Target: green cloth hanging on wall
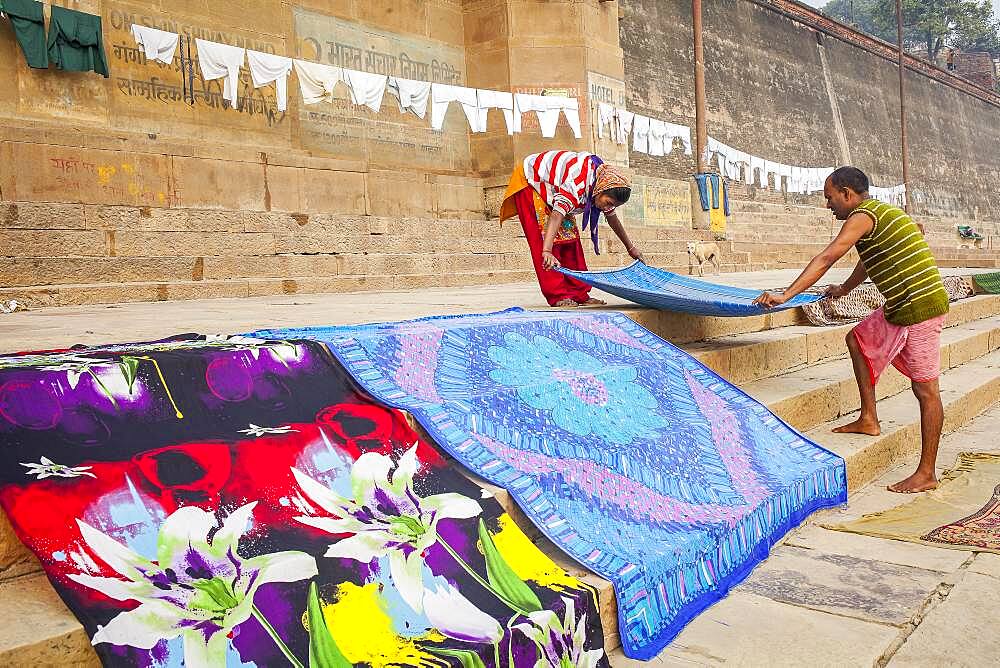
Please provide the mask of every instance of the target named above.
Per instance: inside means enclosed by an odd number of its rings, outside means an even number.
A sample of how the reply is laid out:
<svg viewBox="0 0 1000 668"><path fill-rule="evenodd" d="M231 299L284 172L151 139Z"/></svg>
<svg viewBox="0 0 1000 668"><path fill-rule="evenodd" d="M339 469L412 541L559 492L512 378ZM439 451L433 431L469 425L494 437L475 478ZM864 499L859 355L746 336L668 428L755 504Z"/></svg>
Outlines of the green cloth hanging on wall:
<svg viewBox="0 0 1000 668"><path fill-rule="evenodd" d="M0 0L0 9L7 14L14 30L14 34L28 65L33 68L46 69L49 63L44 23L42 3L35 0Z"/></svg>
<svg viewBox="0 0 1000 668"><path fill-rule="evenodd" d="M56 6L52 7L48 36L48 50L50 61L61 69L68 71L93 71L109 78L109 71L103 41L101 17Z"/></svg>

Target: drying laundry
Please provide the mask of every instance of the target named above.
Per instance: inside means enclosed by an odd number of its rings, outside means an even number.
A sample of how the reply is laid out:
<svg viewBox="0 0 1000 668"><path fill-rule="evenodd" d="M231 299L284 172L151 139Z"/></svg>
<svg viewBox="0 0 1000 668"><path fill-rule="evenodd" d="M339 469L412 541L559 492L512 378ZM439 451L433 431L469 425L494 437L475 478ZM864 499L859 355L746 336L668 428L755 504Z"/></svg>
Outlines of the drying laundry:
<svg viewBox="0 0 1000 668"><path fill-rule="evenodd" d="M287 78L293 66L290 58L251 50L247 50L246 54L254 87L258 88L273 82L275 84L276 104L278 111L285 111L287 107Z"/></svg>
<svg viewBox="0 0 1000 668"><path fill-rule="evenodd" d="M101 17L57 6L52 6L47 42L48 55L49 61L61 70L79 72L93 71L106 77L110 77L104 45Z"/></svg>
<svg viewBox="0 0 1000 668"><path fill-rule="evenodd" d="M648 143L650 124L650 118L640 114L635 114L633 121L633 135L632 150L641 153L649 153Z"/></svg>
<svg viewBox="0 0 1000 668"><path fill-rule="evenodd" d="M245 58L245 52L244 48L199 39L195 39L203 78L207 81L223 78L223 99L229 101L231 105L235 106L239 81L239 74Z"/></svg>
<svg viewBox="0 0 1000 668"><path fill-rule="evenodd" d="M649 123L648 140L648 151L649 155L658 157L666 155L667 149L672 148L672 141L670 146L666 146L666 125L662 120L656 119L650 119Z"/></svg>
<svg viewBox="0 0 1000 668"><path fill-rule="evenodd" d="M279 330L263 335L281 338L316 337L326 342L359 383L379 400L409 411L445 450L470 470L509 491L519 507L549 539L582 564L614 583L621 641L627 656L651 659L696 615L723 597L767 556L770 546L817 509L843 503L847 497L845 461L795 432L760 404L689 355L649 332L621 313L592 311L583 313L524 312L518 309L502 313L448 317L350 327ZM552 661L516 666L588 665Z"/></svg>
<svg viewBox="0 0 1000 668"><path fill-rule="evenodd" d="M669 144L665 146L665 150L668 154L672 150L673 140L675 138L681 139L684 149L685 155L693 155L693 151L691 135L691 131L689 127L683 125L665 122Z"/></svg>
<svg viewBox="0 0 1000 668"><path fill-rule="evenodd" d="M765 173L765 159L750 155L749 164L749 175L746 180L747 184L752 185L755 183L763 187L767 187L767 181Z"/></svg>
<svg viewBox="0 0 1000 668"><path fill-rule="evenodd" d="M350 69L343 69L344 80L350 89L351 99L354 104L368 107L371 111L376 113L380 110L386 87L388 76Z"/></svg>
<svg viewBox="0 0 1000 668"><path fill-rule="evenodd" d="M609 130L609 135L612 139L616 136L615 117L615 109L610 103L598 102L598 137L603 139L605 130Z"/></svg>
<svg viewBox="0 0 1000 668"><path fill-rule="evenodd" d="M638 262L620 269L601 271L571 271L564 268L557 269L562 273L606 292L641 305L654 308L706 316L729 317L754 316L802 306L821 299L819 295L800 294L782 305L767 309L752 303L761 294L760 290L721 285L677 274Z"/></svg>
<svg viewBox="0 0 1000 668"><path fill-rule="evenodd" d="M175 52L178 45L179 38L178 34L136 24L132 24L131 29L133 37L138 45L142 46L147 60L154 60L168 65L172 64Z"/></svg>
<svg viewBox="0 0 1000 668"><path fill-rule="evenodd" d="M451 102L458 102L461 106L464 113L473 132L477 132L479 125L479 116L478 97L476 89L450 85L434 83L431 88L432 109L431 114L431 125L434 130L442 130L445 118Z"/></svg>
<svg viewBox="0 0 1000 668"><path fill-rule="evenodd" d="M579 115L578 102L576 98L570 98L562 96L515 94L515 116L532 111L536 113L541 130L542 137L551 138L555 136L560 114L564 113L569 124L576 138L582 138Z"/></svg>
<svg viewBox="0 0 1000 668"><path fill-rule="evenodd" d="M479 111L478 116L478 129L473 131L485 132L487 128L487 117L489 109L500 109L503 114L508 133L511 136L515 131L513 94L509 92L496 91L492 90L477 89L477 95Z"/></svg>
<svg viewBox="0 0 1000 668"><path fill-rule="evenodd" d="M336 85L343 80L343 72L342 68L307 61L295 60L294 67L297 75L304 104L313 104L332 101Z"/></svg>
<svg viewBox="0 0 1000 668"><path fill-rule="evenodd" d="M773 175L774 181L774 189L779 192L781 188L781 180L778 174L779 164L765 160L764 163L764 183L765 187L770 187L770 179Z"/></svg>
<svg viewBox="0 0 1000 668"><path fill-rule="evenodd" d="M12 24L14 35L29 67L43 69L48 67L49 61L44 22L43 7L42 3L35 0L3 0L0 5Z"/></svg>
<svg viewBox="0 0 1000 668"><path fill-rule="evenodd" d="M635 115L634 113L623 109L616 109L616 140L619 145L627 145L629 138L631 137L632 127Z"/></svg>
<svg viewBox="0 0 1000 668"><path fill-rule="evenodd" d="M103 664L113 668L261 666L344 668L348 666L533 666L543 659L535 638L542 633L558 644L555 665L608 666L595 590L550 561L525 535L491 495L462 474L413 431L402 414L379 405L360 390L323 345L310 341L262 341L241 337L178 340L0 358L0 501L20 539L34 551L56 590L77 617Z"/></svg>
<svg viewBox="0 0 1000 668"><path fill-rule="evenodd" d="M400 113L409 111L421 119L425 118L428 102L430 98L431 83L427 82L396 77L389 77L387 81L387 90L398 99Z"/></svg>

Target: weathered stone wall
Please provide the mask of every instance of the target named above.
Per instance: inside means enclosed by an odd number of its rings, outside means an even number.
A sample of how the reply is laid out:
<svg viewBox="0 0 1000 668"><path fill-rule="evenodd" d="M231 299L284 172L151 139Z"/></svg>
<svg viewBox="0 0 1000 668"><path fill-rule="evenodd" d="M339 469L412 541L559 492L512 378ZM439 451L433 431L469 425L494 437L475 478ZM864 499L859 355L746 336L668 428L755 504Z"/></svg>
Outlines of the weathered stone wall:
<svg viewBox="0 0 1000 668"><path fill-rule="evenodd" d="M668 158L649 158L595 137L591 104L597 100L693 126L689 5L679 0L329 0L195 2L188 0L54 0L102 16L112 76L29 70L5 21L0 21L0 212L0 294L37 305L473 284L531 279L530 265L516 224L499 231L491 220L514 162L534 151L556 148L596 151L610 161L629 163L636 174L633 198L622 214L652 262L684 270L684 240L709 234L691 229L690 158L675 150ZM897 183L894 63L812 31L750 0L722 0L705 6L710 133L728 144L785 163L817 165L854 160L883 185ZM278 112L272 86L256 89L243 69L236 109L223 106L221 81L204 82L195 63L194 105L184 99L180 65L148 63L129 35L133 21L205 39L368 71L482 88L570 95L579 99L583 137L577 140L563 121L553 139L542 139L533 114L523 117L524 133L509 137L501 113L490 112L487 133L470 134L459 106L451 107L442 133L398 109L388 93L378 115L351 104L343 86L334 102L303 106L295 77L290 78L288 111ZM955 221L986 225L999 218L992 196L998 186L997 108L915 73L911 117L914 183L919 192L918 208L932 233L953 246ZM734 184L729 236L727 269L774 266L794 255L769 252L773 244L824 242L835 228L816 197L792 196ZM595 267L628 261L611 240ZM847 132L833 132L838 112Z"/></svg>
<svg viewBox="0 0 1000 668"><path fill-rule="evenodd" d="M779 163L813 166L852 163L866 171L876 185L888 186L900 183L897 69L894 62L795 22L765 4L744 0L721 0L704 5L706 78L709 134L730 146ZM993 231L1000 218L1000 206L995 195L1000 189L1000 108L913 71L907 73L911 177L916 215L943 220L942 235L956 222L970 222ZM624 53L628 108L639 113L694 126L690 4L682 0L624 0L620 39ZM764 204L823 205L819 196L788 195L734 183L733 198L757 203L761 206L737 209L752 216L735 216L730 227L733 236L752 238L762 224L782 224ZM682 178L694 171L694 159L676 152L663 159L631 153L630 164L643 174L670 179ZM826 232L818 221L805 234L811 237ZM785 231L793 239L802 220Z"/></svg>

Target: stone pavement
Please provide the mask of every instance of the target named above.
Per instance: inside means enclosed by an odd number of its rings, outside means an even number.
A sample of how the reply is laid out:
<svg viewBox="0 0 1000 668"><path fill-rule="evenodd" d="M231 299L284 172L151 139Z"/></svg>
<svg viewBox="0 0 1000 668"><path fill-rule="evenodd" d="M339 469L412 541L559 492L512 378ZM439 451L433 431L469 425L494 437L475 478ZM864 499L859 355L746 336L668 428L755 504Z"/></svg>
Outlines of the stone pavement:
<svg viewBox="0 0 1000 668"><path fill-rule="evenodd" d="M619 667L662 666L795 666L984 667L1000 663L1000 635L995 631L1000 618L995 605L1000 596L1000 555L942 548L828 530L817 525L822 522L845 521L905 503L913 498L888 492L884 487L909 474L917 461L912 457L852 496L845 508L821 511L772 549L771 556L725 598L699 616L652 662L627 660L619 649L612 653L612 665ZM938 461L940 471L951 466L961 451L1000 452L1000 407L995 407L943 440Z"/></svg>
<svg viewBox="0 0 1000 668"><path fill-rule="evenodd" d="M267 327L347 324L396 320L443 314L484 312L516 306L547 308L534 282L480 287L428 289L396 292L345 293L153 302L44 308L0 316L0 353L63 347L79 343L96 344L156 339L183 332L232 333ZM708 275L704 279L723 284L771 289L787 286L799 274L798 270L779 270ZM611 306L622 309L637 308L622 300L595 290L594 294L604 297ZM824 284L843 280L851 272L834 268L824 279ZM941 270L966 274L970 270Z"/></svg>
<svg viewBox="0 0 1000 668"><path fill-rule="evenodd" d="M836 328L796 327L792 318L701 319L748 329L715 332L714 339L685 347L822 443L844 455L858 451L847 468L859 470L858 487L881 474L879 480L853 493L847 509L822 512L780 544L745 583L693 621L650 665L884 665L987 665L1000 654L990 602L1000 595L1000 557L929 547L830 531L815 525L825 518L845 519L907 501L882 489L904 475L911 462L881 476L900 454L913 452L915 406L903 383L888 377L879 387L885 398L886 438L843 443L827 434L830 424L856 408L856 389L839 387L850 383L842 356L843 332ZM401 319L439 314L493 311L511 306L544 307L534 283L473 288L99 305L36 310L0 316L0 352L152 339L182 332L235 332L280 325L341 324ZM967 421L995 400L1000 346L1000 313L991 298L977 297L954 308L955 321L942 339L942 356L952 371L948 401L959 405L950 419L960 429L944 440L939 464L949 466L959 450L1000 450L994 436L1000 429L1000 408L994 408L972 422ZM54 657L86 663L96 660L80 629L39 574L34 560L23 560L7 526L1 526L0 566L6 566L8 601L0 595L0 609L22 620L0 634L0 657L17 657L18 665L51 665ZM685 330L698 319L643 309L609 297L610 306L644 322L653 312L658 329L694 342L700 334ZM785 287L797 274L797 269L705 277L716 282L761 288ZM626 659L619 648L611 653L614 666L646 665ZM609 588L607 605L611 635L615 617ZM833 271L824 282L842 280L847 271ZM893 430L903 437L889 444Z"/></svg>

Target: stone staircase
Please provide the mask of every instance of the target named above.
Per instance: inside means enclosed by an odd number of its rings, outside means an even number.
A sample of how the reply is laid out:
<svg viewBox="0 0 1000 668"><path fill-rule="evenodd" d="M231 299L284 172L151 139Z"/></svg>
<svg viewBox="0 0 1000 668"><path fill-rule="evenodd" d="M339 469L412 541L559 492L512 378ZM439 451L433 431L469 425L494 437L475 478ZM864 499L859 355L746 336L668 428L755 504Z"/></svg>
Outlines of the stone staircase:
<svg viewBox="0 0 1000 668"><path fill-rule="evenodd" d="M520 225L514 220L499 228L493 217L463 209L457 218L251 211L0 201L0 299L16 299L29 308L74 305L338 292L384 291L534 282L534 277ZM736 202L727 241L719 241L722 272L802 267L832 239L837 227L829 213L816 207ZM710 233L665 226L638 225L626 220L627 230L650 264L681 274L694 274L686 248L687 241L711 241ZM1000 248L961 248L951 223L936 223L927 231L941 267L1000 267ZM588 239L583 242L591 269L623 267L633 261L608 228L602 230L602 254L594 255ZM856 260L853 252L837 265L848 266Z"/></svg>
<svg viewBox="0 0 1000 668"><path fill-rule="evenodd" d="M883 431L879 438L831 434L830 428L851 418L858 405L857 392L843 340L850 326L818 328L805 325L800 312L792 310L748 318L713 318L657 311L638 307L624 307L619 309L641 324L678 345L770 407L778 415L818 443L843 456L847 462L849 488L854 492L920 448L917 404L908 391L908 381L892 368L883 376L878 387L879 408ZM78 666L99 664L82 629L52 590L34 557L18 542L5 516L0 513L0 617L9 621L0 628L0 666L45 665ZM961 427L998 400L1000 392L1000 297L979 296L953 303L941 344L946 434ZM490 487L520 526L552 559L597 588L608 651L619 646L616 604L611 584L569 560L526 519L504 490Z"/></svg>

